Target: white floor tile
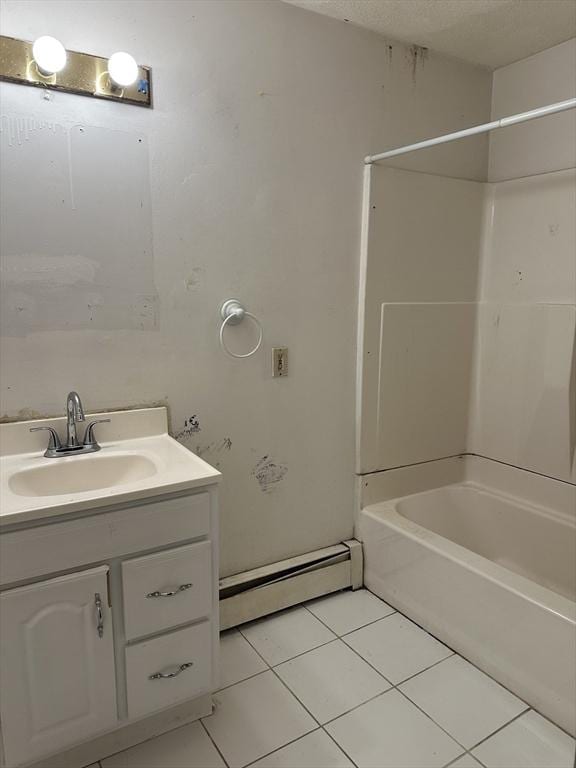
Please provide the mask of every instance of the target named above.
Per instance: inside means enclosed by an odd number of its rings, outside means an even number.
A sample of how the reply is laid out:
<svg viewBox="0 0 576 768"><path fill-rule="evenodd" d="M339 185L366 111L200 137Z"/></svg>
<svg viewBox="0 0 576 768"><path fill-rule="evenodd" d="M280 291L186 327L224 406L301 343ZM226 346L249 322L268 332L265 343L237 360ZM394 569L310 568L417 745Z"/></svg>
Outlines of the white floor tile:
<svg viewBox="0 0 576 768"><path fill-rule="evenodd" d="M242 633L269 665L274 666L335 639L335 635L306 609L302 607L297 607L245 625L240 629Z"/></svg>
<svg viewBox="0 0 576 768"><path fill-rule="evenodd" d="M337 640L276 667L276 672L320 723L325 723L386 690L390 687L388 682L341 641Z"/></svg>
<svg viewBox="0 0 576 768"><path fill-rule="evenodd" d="M250 768L354 768L353 764L326 733L322 730L317 730L251 765Z"/></svg>
<svg viewBox="0 0 576 768"><path fill-rule="evenodd" d="M487 768L570 768L574 765L575 747L574 739L534 711L529 711L477 747L473 752Z"/></svg>
<svg viewBox="0 0 576 768"><path fill-rule="evenodd" d="M164 734L100 761L103 768L225 768L225 764L207 735L200 722L195 722Z"/></svg>
<svg viewBox="0 0 576 768"><path fill-rule="evenodd" d="M404 683L399 687L403 692L458 741L466 748L470 748L525 710L527 705L479 670L458 656L452 656Z"/></svg>
<svg viewBox="0 0 576 768"><path fill-rule="evenodd" d="M385 676L392 684L397 684L452 654L451 650L399 613L396 613L347 635L342 639Z"/></svg>
<svg viewBox="0 0 576 768"><path fill-rule="evenodd" d="M454 762L449 764L449 768L483 768L479 762L473 757L469 754L466 754Z"/></svg>
<svg viewBox="0 0 576 768"><path fill-rule="evenodd" d="M239 768L258 759L315 729L317 725L301 705L272 672L268 671L218 692L215 696L216 712L202 721L231 768Z"/></svg>
<svg viewBox="0 0 576 768"><path fill-rule="evenodd" d="M395 612L393 608L365 589L340 592L330 596L309 602L305 605L311 612L338 635L343 635Z"/></svg>
<svg viewBox="0 0 576 768"><path fill-rule="evenodd" d="M392 690L367 703L327 725L326 729L359 768L437 768L444 766L462 752L462 748L396 690Z"/></svg>
<svg viewBox="0 0 576 768"><path fill-rule="evenodd" d="M220 687L223 688L241 681L256 674L266 670L267 666L238 630L234 629L221 634L220 639Z"/></svg>

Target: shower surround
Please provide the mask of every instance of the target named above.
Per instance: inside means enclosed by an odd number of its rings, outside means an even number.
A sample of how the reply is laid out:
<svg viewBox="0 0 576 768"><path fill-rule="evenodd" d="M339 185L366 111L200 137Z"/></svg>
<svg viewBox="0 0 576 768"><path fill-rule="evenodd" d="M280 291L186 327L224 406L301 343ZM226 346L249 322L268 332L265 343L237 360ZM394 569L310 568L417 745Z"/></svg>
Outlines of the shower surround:
<svg viewBox="0 0 576 768"><path fill-rule="evenodd" d="M411 155L411 168L368 165L365 178L358 368L357 537L364 541L367 587L429 629L572 733L576 725L576 618L574 562L576 543L576 243L574 212L576 208L576 110L492 133L487 181L426 173L431 154L451 151L451 145ZM492 120L572 97L576 94L576 39L494 72Z"/></svg>

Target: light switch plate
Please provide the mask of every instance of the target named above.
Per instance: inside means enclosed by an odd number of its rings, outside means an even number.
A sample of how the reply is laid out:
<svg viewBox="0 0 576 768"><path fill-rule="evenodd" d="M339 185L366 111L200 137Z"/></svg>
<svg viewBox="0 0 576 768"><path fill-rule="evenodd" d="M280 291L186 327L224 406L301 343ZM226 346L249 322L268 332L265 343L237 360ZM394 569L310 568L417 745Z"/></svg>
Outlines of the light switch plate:
<svg viewBox="0 0 576 768"><path fill-rule="evenodd" d="M273 377L286 377L288 374L288 347L272 347L273 369Z"/></svg>

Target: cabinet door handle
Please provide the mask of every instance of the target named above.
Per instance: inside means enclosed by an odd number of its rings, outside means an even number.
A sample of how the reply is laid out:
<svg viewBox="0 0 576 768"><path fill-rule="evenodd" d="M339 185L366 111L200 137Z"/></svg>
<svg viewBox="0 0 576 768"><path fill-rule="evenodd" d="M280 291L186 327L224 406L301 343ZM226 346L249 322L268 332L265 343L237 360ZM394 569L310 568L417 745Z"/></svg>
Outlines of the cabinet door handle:
<svg viewBox="0 0 576 768"><path fill-rule="evenodd" d="M172 597L193 587L192 583L181 584L176 590L161 592L163 591L156 591L148 593L146 596L147 599L152 598Z"/></svg>
<svg viewBox="0 0 576 768"><path fill-rule="evenodd" d="M149 680L168 679L176 677L184 671L189 668L193 666L193 662L187 662L180 665L175 671L166 673L159 672L153 674L149 676Z"/></svg>
<svg viewBox="0 0 576 768"><path fill-rule="evenodd" d="M100 593L95 593L94 599L96 611L97 623L97 630L99 638L103 638L104 628L104 621L102 607L102 602L101 598Z"/></svg>

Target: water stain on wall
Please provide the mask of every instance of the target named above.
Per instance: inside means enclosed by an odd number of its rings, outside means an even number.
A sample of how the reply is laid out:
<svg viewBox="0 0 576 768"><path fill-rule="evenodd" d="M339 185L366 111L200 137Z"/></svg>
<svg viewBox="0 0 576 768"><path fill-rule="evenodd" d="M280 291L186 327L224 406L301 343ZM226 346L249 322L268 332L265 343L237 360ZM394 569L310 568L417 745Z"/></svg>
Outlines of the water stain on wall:
<svg viewBox="0 0 576 768"><path fill-rule="evenodd" d="M410 67L411 71L412 80L415 85L416 84L418 68L423 69L428 58L428 48L417 45L413 45L408 48L406 55L408 63Z"/></svg>
<svg viewBox="0 0 576 768"><path fill-rule="evenodd" d="M0 423L9 423L41 419L50 419L59 418L65 416L65 404L63 403L61 411L51 411L41 412L28 407L19 410L15 416L10 416L6 414L0 416ZM160 400L134 403L129 405L111 405L104 408L89 409L86 413L94 414L121 411L128 411L149 408L166 407L168 410L168 398L164 398ZM168 420L170 420L170 412L168 411ZM10 391L10 385L5 388Z"/></svg>
<svg viewBox="0 0 576 768"><path fill-rule="evenodd" d="M267 455L264 455L257 463L251 474L255 477L262 491L266 493L274 489L284 478L288 470L287 466L276 462Z"/></svg>

